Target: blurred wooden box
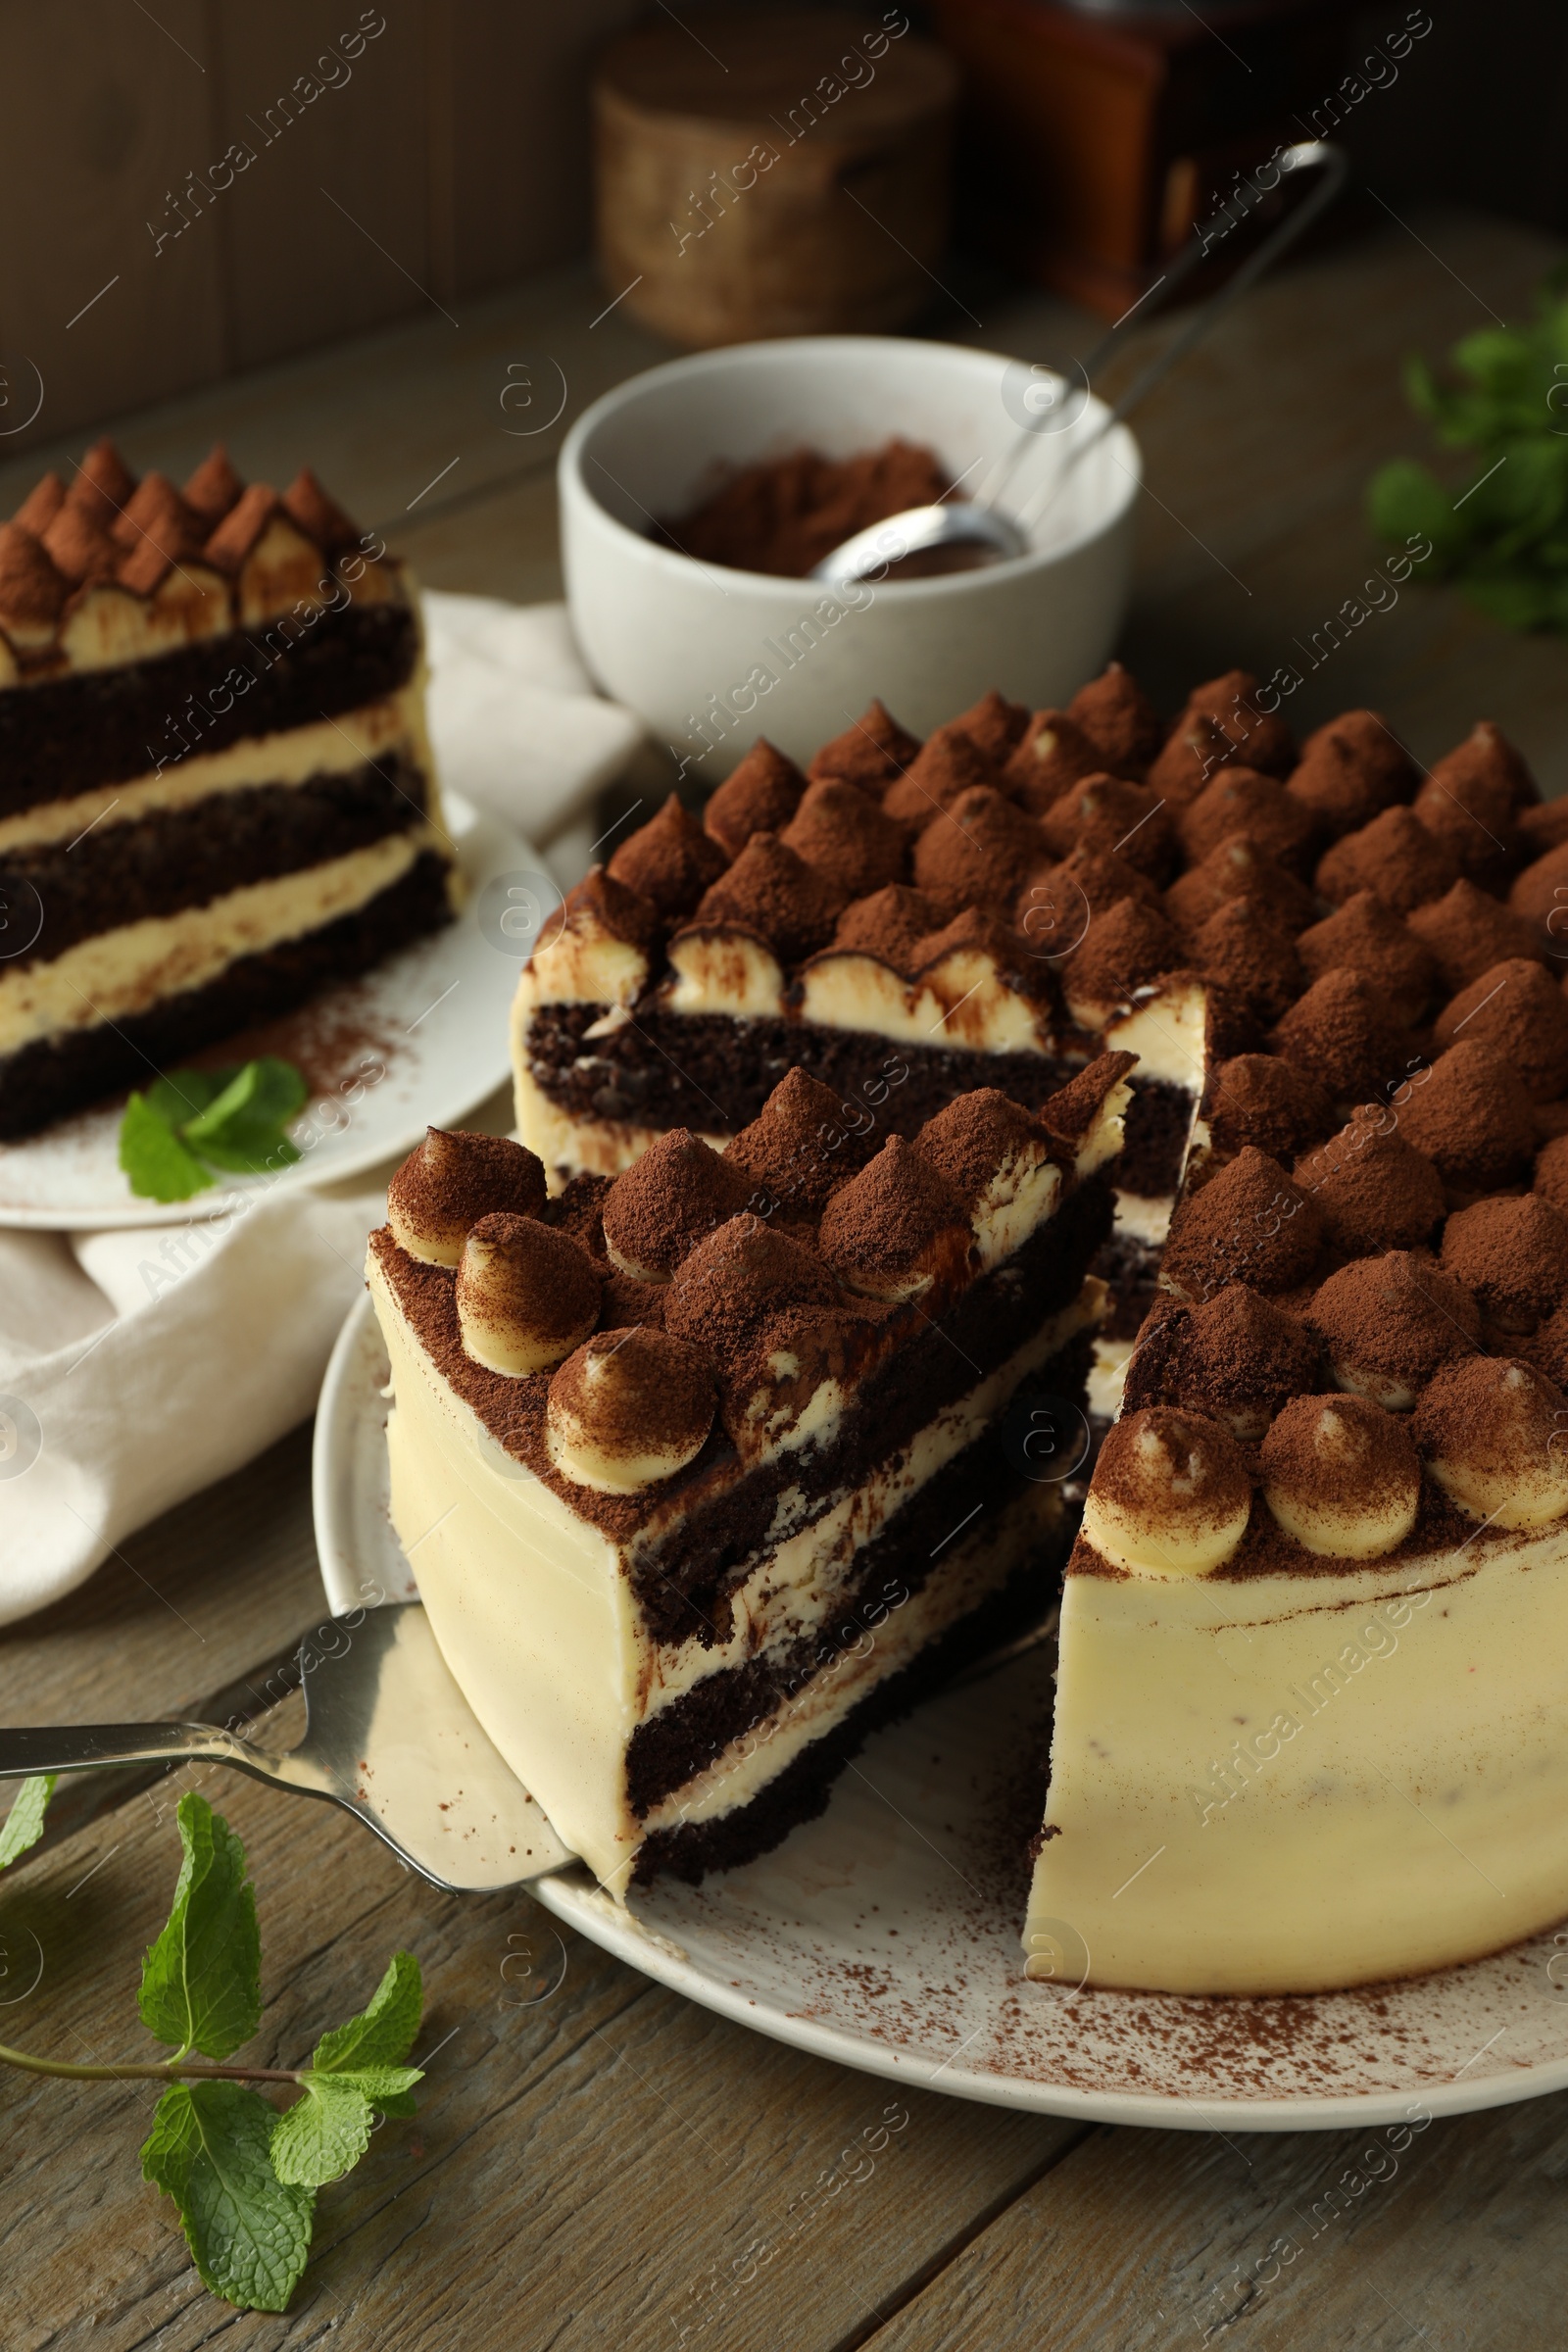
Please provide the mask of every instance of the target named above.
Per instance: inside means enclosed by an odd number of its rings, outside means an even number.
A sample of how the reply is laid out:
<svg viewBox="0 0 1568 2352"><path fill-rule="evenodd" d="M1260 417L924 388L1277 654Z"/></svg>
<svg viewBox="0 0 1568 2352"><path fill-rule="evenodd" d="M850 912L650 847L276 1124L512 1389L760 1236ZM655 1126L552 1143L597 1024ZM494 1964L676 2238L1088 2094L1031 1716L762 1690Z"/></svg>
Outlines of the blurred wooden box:
<svg viewBox="0 0 1568 2352"><path fill-rule="evenodd" d="M961 165L968 233L1037 279L1114 318L1143 293L1152 272L1217 206L1235 179L1268 157L1276 145L1317 135L1312 122L1343 80L1348 27L1355 0L1208 0L1201 12L1182 7L1093 13L1038 0L934 0L936 28L965 73Z"/></svg>
<svg viewBox="0 0 1568 2352"><path fill-rule="evenodd" d="M575 0L568 10L516 5L516 0L400 0L396 8L313 0L160 0L152 13L118 0L72 0L69 8L0 0L0 51L10 105L0 159L0 198L14 230L0 255L0 451L13 456L33 441L422 308L430 313L582 249L588 229L588 62L598 40L631 21L637 0ZM39 374L43 410L22 430Z"/></svg>
<svg viewBox="0 0 1568 2352"><path fill-rule="evenodd" d="M684 346L702 348L770 336L894 329L928 304L949 233L950 128L957 77L950 59L892 10L880 21L829 8L703 15L640 28L612 45L594 79L596 244L605 288L645 323Z"/></svg>

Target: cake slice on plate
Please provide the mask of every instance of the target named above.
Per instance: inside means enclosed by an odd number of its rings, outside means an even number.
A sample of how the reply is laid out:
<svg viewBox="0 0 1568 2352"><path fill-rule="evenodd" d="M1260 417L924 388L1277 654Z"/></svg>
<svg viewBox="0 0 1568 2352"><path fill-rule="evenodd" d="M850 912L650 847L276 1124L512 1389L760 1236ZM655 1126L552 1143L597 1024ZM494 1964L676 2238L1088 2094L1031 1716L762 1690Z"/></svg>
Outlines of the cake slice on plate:
<svg viewBox="0 0 1568 2352"><path fill-rule="evenodd" d="M1124 776L1158 741L1158 725L1125 672L1114 669L1078 699L1082 713L1030 712L993 693L920 746L877 703L801 771L760 740L695 818L673 798L571 894L521 973L513 1023L518 1133L544 1159L553 1188L585 1171L615 1174L669 1128L686 1127L720 1147L752 1119L788 1068L801 1068L834 1091L843 1120L910 1137L956 1093L993 1086L1033 1109L1104 1050L1138 1057L1117 1186L1116 1234L1103 1262L1123 1356L1144 1311L1209 1065L1207 995L1179 932L1162 912L1158 886L1174 872L1179 849L1158 792Z"/></svg>
<svg viewBox="0 0 1568 2352"><path fill-rule="evenodd" d="M957 1098L909 1140L846 1130L825 1088L793 1072L721 1153L688 1131L670 1130L619 1177L579 1176L553 1201L537 1156L506 1140L433 1132L390 1186L388 1225L372 1237L368 1271L392 1364L392 1514L442 1648L478 1718L562 1834L616 1893L664 1870L692 1879L761 1852L824 1804L829 1784L873 1724L908 1702L941 1668L1045 1610L1069 1531L1059 1481L1030 1456L1032 1396L1079 1403L1103 1290L1086 1271L1111 1221L1110 1174L1128 1097L1128 1056L1106 1054L1033 1111L989 1089Z"/></svg>
<svg viewBox="0 0 1568 2352"><path fill-rule="evenodd" d="M450 918L455 877L424 724L421 629L413 581L375 533L361 533L305 470L284 494L242 481L219 449L179 488L157 472L136 480L109 442L99 442L66 483L48 473L0 534L0 1138L19 1138L372 963Z"/></svg>

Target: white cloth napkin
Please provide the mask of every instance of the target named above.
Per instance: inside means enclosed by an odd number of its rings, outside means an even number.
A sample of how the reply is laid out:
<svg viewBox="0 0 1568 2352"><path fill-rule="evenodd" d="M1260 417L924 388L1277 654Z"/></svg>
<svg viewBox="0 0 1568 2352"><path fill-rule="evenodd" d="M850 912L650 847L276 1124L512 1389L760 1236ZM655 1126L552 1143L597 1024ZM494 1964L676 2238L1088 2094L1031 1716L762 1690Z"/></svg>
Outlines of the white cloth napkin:
<svg viewBox="0 0 1568 2352"><path fill-rule="evenodd" d="M230 1214L169 1227L65 1234L0 1231L0 1624L37 1609L79 1585L135 1528L251 1459L312 1411L331 1344L362 1283L366 1235L384 1215L384 1187L362 1180L356 1190L295 1188L248 1199ZM564 606L518 608L488 598L427 594L431 733L442 781L515 824L543 851L564 886L582 871L595 794L625 765L643 734L633 715L597 696L575 651Z"/></svg>

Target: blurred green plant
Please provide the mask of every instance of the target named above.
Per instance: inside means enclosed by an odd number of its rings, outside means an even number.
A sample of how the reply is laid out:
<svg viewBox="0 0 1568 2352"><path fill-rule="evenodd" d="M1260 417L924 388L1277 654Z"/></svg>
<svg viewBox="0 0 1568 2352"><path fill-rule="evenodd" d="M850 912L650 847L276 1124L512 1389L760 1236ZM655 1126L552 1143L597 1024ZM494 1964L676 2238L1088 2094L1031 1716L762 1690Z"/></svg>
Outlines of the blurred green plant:
<svg viewBox="0 0 1568 2352"><path fill-rule="evenodd" d="M1435 552L1424 577L1450 579L1483 611L1506 627L1524 630L1568 630L1568 263L1553 270L1538 293L1535 318L1523 328L1492 327L1463 338L1449 353L1452 376L1442 381L1422 357L1408 360L1403 378L1413 408L1432 422L1443 446L1476 453L1475 477L1456 494L1417 461L1399 459L1379 469L1368 489L1371 527L1385 540L1402 542L1415 530L1430 538Z"/></svg>

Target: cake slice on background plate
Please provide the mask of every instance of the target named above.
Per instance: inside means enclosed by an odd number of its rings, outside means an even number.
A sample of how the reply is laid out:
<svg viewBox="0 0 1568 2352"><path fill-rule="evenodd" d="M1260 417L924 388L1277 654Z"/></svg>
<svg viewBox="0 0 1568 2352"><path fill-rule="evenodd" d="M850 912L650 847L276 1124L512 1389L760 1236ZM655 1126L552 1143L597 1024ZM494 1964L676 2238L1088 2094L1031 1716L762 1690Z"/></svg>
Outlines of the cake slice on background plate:
<svg viewBox="0 0 1568 2352"><path fill-rule="evenodd" d="M450 918L456 879L425 729L421 626L412 577L373 532L361 533L305 470L283 495L241 480L220 448L179 488L156 471L136 480L109 441L99 442L66 483L47 473L0 535L0 893L7 927L0 968L0 1138L14 1140L355 973Z"/></svg>
<svg viewBox="0 0 1568 2352"><path fill-rule="evenodd" d="M1105 1054L1034 1111L990 1089L957 1097L908 1140L876 1128L850 1134L825 1088L794 1071L721 1153L688 1130L670 1130L615 1179L581 1174L552 1200L536 1155L508 1141L433 1132L392 1181L388 1225L370 1238L369 1285L391 1358L395 1402L388 1425L393 1517L446 1658L487 1732L565 1838L615 1893L665 1871L690 1879L762 1852L824 1805L831 1781L873 1725L909 1703L941 1671L1045 1612L1071 1531L1058 1478L1042 1476L1015 1425L1035 1395L1081 1403L1103 1288L1086 1272L1112 1220L1111 1174L1129 1096L1129 1056Z"/></svg>

